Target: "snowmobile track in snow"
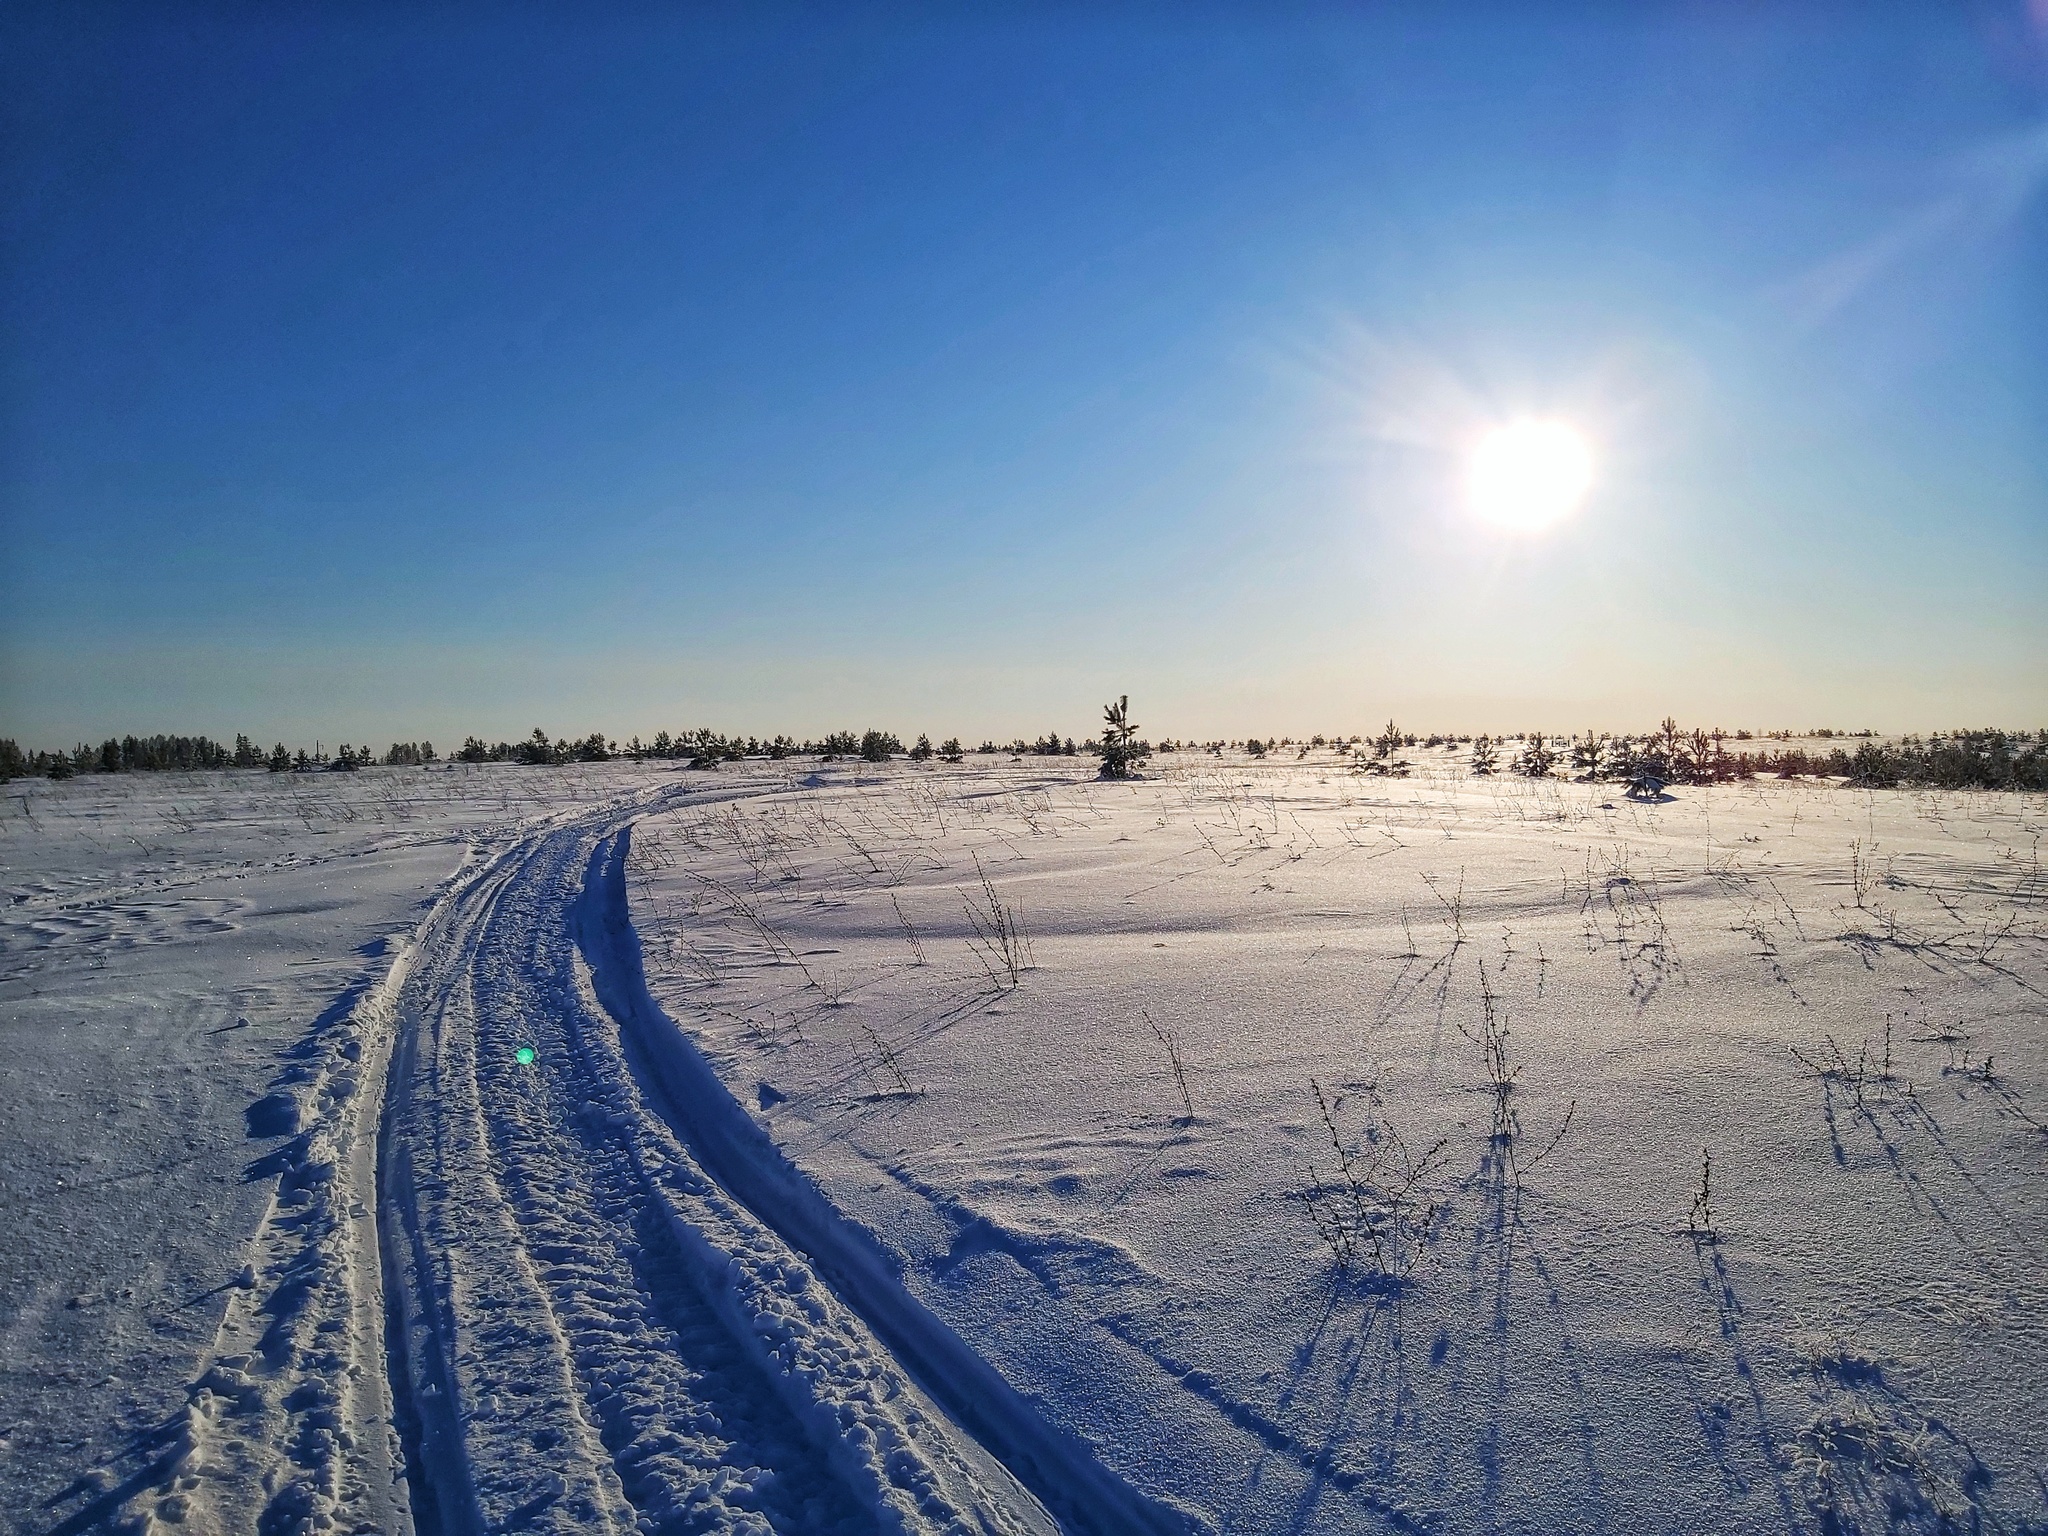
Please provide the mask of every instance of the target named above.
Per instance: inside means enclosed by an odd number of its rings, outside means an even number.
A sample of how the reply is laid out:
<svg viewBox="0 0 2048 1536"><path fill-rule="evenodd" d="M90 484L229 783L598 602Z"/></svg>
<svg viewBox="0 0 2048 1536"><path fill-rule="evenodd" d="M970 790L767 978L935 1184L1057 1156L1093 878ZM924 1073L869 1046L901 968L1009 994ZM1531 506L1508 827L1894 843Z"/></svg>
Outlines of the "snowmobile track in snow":
<svg viewBox="0 0 2048 1536"><path fill-rule="evenodd" d="M1080 1442L1047 1424L999 1375L905 1291L877 1247L787 1162L647 992L623 886L631 822L654 807L731 797L735 791L683 792L547 820L459 878L332 1040L298 1101L307 1131L253 1251L251 1297L229 1320L189 1412L186 1453L148 1513L264 1532L324 1529L457 1536L496 1532L1050 1532L1184 1531L1188 1520L1112 1477Z"/></svg>

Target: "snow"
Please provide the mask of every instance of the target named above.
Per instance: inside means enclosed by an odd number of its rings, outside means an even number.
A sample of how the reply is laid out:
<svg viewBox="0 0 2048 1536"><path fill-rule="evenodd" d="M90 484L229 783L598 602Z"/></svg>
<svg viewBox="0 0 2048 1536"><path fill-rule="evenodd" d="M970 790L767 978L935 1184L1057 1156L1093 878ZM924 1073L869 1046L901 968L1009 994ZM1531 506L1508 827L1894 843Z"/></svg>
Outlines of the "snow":
<svg viewBox="0 0 2048 1536"><path fill-rule="evenodd" d="M1100 785L1042 764L831 776L802 792L652 816L635 830L634 910L656 996L790 1159L892 1256L909 1291L1121 1479L1221 1530L1873 1529L1896 1507L1916 1530L1974 1511L1990 1524L2042 1519L2044 1273L2041 802L2013 797L1878 793L1791 782L1687 790L1638 806L1614 786L1476 779L1434 754L1408 779L1360 777L1324 754L1300 763L1158 758L1150 782ZM1417 1192L1418 1257L1404 1284L1337 1268L1299 1195L1343 1193L1311 1082L1326 1092L1347 1147L1391 1127L1416 1158L1445 1137L1442 1168ZM1014 985L986 959L985 872L998 904L1017 908L1033 962ZM1496 1134L1481 989L1503 1014L1512 1122ZM1709 1149L1716 1242L1685 1231ZM1156 1026L1174 1036L1195 1110L1189 1120Z"/></svg>
<svg viewBox="0 0 2048 1536"><path fill-rule="evenodd" d="M2020 1529L2046 1521L2048 1230L2041 798L1759 782L1630 802L1616 786L1472 778L1448 754L1420 753L1408 778L1367 776L1322 751L1296 761L1166 755L1132 784L1089 781L1085 758L932 765L752 764L699 774L659 764L99 777L9 785L0 831L0 1023L9 1151L0 1173L0 1506L19 1530L1389 1531Z"/></svg>
<svg viewBox="0 0 2048 1536"><path fill-rule="evenodd" d="M188 1387L218 1352L215 1341L283 1172L302 1163L297 1121L331 1038L371 994L437 891L477 852L512 836L537 811L612 794L608 778L540 769L529 775L464 769L317 775L164 774L16 781L0 804L0 1086L7 1108L0 1213L7 1235L0 1285L0 1506L22 1530L87 1529L160 1484L177 1458Z"/></svg>

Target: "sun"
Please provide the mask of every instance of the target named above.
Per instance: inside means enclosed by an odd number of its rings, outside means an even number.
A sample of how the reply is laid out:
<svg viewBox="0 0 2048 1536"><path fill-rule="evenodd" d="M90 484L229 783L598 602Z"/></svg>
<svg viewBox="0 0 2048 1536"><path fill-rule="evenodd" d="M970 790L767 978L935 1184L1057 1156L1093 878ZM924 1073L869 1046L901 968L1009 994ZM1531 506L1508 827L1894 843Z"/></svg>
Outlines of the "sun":
<svg viewBox="0 0 2048 1536"><path fill-rule="evenodd" d="M1518 420L1486 433L1472 451L1468 465L1467 492L1472 510L1486 522L1508 531L1533 534L1550 528L1577 509L1593 483L1593 459L1587 440L1572 427L1560 421Z"/></svg>

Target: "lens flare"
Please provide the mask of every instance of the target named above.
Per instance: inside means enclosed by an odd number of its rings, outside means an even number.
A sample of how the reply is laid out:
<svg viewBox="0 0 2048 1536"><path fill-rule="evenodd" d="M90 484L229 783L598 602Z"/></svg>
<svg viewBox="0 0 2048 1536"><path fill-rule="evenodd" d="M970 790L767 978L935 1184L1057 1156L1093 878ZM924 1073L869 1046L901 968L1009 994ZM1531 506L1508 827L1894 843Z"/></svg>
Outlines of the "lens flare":
<svg viewBox="0 0 2048 1536"><path fill-rule="evenodd" d="M1528 420L1503 425L1487 434L1473 449L1468 466L1467 491L1471 508L1483 521L1508 531L1530 534L1548 529L1577 509L1593 484L1592 452L1582 434L1563 422Z"/></svg>

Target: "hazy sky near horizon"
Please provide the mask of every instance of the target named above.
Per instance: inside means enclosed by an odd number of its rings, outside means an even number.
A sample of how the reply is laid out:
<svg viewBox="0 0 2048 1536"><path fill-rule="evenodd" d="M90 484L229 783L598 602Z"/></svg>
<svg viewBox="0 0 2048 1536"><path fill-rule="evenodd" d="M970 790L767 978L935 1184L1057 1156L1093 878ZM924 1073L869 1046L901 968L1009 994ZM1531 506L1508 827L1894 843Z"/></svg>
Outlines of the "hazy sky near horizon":
<svg viewBox="0 0 2048 1536"><path fill-rule="evenodd" d="M1638 728L1665 714L1726 727L2048 725L2048 0L1949 5L619 7L22 5L0 16L5 258L0 327L0 732L40 746L157 729L328 741L679 729L1084 734L1121 692L1149 734L1361 731L1392 716L1418 728ZM1571 421L1594 448L1595 483L1580 513L1538 537L1475 522L1460 489L1474 436L1523 415Z"/></svg>

